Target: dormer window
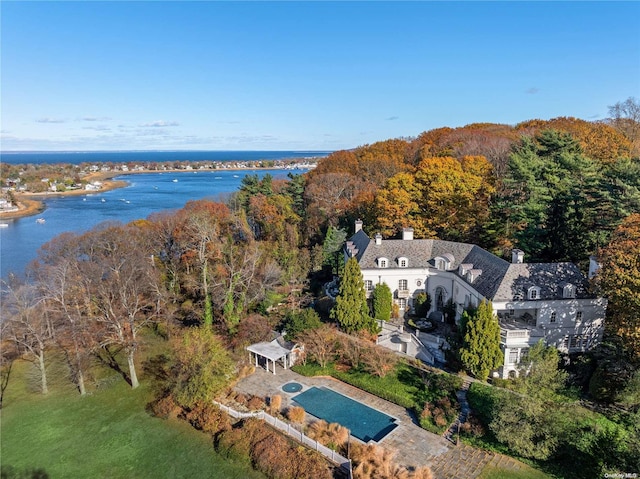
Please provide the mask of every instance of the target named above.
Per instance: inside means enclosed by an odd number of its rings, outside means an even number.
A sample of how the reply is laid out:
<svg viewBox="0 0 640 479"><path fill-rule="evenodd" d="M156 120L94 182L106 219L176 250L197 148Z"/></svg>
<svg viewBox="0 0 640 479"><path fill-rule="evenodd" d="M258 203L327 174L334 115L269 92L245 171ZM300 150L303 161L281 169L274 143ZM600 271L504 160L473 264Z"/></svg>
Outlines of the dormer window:
<svg viewBox="0 0 640 479"><path fill-rule="evenodd" d="M434 257L434 262L436 269L445 271L452 268L455 261L455 259L453 255L449 253L446 253L439 256Z"/></svg>
<svg viewBox="0 0 640 479"><path fill-rule="evenodd" d="M404 268L408 267L408 259L405 257L399 257L398 260L398 265L400 268Z"/></svg>
<svg viewBox="0 0 640 479"><path fill-rule="evenodd" d="M568 284L564 286L563 291L563 298L575 298L576 294L576 290L575 286L571 284Z"/></svg>
<svg viewBox="0 0 640 479"><path fill-rule="evenodd" d="M540 298L540 288L535 286L528 288L528 299L531 300L536 300Z"/></svg>
<svg viewBox="0 0 640 479"><path fill-rule="evenodd" d="M467 272L473 269L473 264L465 263L467 264L460 264L458 269L460 276L466 276Z"/></svg>
<svg viewBox="0 0 640 479"><path fill-rule="evenodd" d="M378 267L381 268L387 268L389 264L389 262L387 258L381 257L383 258L378 258L377 263L378 261Z"/></svg>

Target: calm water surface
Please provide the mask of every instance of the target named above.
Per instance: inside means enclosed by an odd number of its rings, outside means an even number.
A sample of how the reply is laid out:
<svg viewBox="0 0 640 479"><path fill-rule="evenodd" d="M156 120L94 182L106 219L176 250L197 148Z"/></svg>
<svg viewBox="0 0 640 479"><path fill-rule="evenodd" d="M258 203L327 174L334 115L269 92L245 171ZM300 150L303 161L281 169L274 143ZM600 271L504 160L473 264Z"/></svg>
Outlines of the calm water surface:
<svg viewBox="0 0 640 479"><path fill-rule="evenodd" d="M10 226L0 228L0 277L5 278L11 272L22 275L27 264L36 258L38 249L44 244L63 232L84 232L105 221L120 221L124 223L137 219L144 218L158 211L180 209L189 200L204 199L220 200L238 189L244 176L248 174L255 174L262 177L268 173L275 178L286 178L289 171L278 169L274 170L239 171L205 171L173 173L155 173L128 175L117 177L130 183L127 187L102 193L79 196L49 198L45 200L46 210L39 215L12 220L1 220ZM303 173L307 170L297 170L292 173ZM36 222L40 218L44 219L44 223Z"/></svg>

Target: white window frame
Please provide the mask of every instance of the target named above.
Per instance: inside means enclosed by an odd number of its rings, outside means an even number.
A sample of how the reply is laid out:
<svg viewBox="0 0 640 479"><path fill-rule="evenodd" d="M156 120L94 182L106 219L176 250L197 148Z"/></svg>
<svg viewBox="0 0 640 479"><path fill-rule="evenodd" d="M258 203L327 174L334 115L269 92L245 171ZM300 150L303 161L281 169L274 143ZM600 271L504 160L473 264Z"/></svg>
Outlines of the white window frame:
<svg viewBox="0 0 640 479"><path fill-rule="evenodd" d="M371 291L374 289L373 285L373 281L371 280L366 280L364 281L365 285L365 290L367 291Z"/></svg>
<svg viewBox="0 0 640 479"><path fill-rule="evenodd" d="M528 289L528 293L527 296L529 300L536 300L540 299L540 288L536 286L533 286Z"/></svg>
<svg viewBox="0 0 640 479"><path fill-rule="evenodd" d="M407 268L408 266L408 259L405 257L402 257L398 258L398 264L400 268Z"/></svg>
<svg viewBox="0 0 640 479"><path fill-rule="evenodd" d="M389 262L387 258L383 257L379 258L378 259L378 267L381 268L387 268L389 264Z"/></svg>
<svg viewBox="0 0 640 479"><path fill-rule="evenodd" d="M398 289L401 290L405 291L408 290L408 280L406 279L400 279L398 282Z"/></svg>
<svg viewBox="0 0 640 479"><path fill-rule="evenodd" d="M563 298L567 299L571 298L575 298L576 294L576 289L574 285L572 284L568 284L564 286L563 291Z"/></svg>
<svg viewBox="0 0 640 479"><path fill-rule="evenodd" d="M512 349L510 350L509 351L508 360L508 364L516 364L518 361L518 349Z"/></svg>

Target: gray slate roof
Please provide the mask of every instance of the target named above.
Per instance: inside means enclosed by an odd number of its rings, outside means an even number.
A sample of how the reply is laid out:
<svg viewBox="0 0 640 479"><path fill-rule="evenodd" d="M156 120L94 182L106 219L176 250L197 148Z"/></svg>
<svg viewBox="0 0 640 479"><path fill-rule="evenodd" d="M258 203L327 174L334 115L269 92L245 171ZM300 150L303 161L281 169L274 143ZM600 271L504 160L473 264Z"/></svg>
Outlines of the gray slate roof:
<svg viewBox="0 0 640 479"><path fill-rule="evenodd" d="M448 270L457 275L458 265L463 264L473 265L473 270L481 270L481 274L472 283L473 288L489 300L509 300L526 299L526 293L529 287L536 286L540 288L540 299L561 299L563 295L563 288L568 282L576 286L576 298L588 296L588 283L576 265L569 263L530 263L512 264L475 245L448 241L427 239L401 240L397 239L383 240L380 245L376 245L374 240L369 238L361 229L348 240L362 269L377 269L377 258L384 257L389 260L389 269L399 268L397 260L401 256L408 259L409 268L435 268L435 257L454 258Z"/></svg>

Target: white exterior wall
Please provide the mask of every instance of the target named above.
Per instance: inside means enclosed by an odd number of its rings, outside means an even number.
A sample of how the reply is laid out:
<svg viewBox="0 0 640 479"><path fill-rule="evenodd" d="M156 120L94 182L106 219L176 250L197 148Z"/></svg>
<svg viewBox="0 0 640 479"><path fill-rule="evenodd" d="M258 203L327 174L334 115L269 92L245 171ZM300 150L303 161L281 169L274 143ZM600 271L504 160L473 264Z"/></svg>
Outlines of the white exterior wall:
<svg viewBox="0 0 640 479"><path fill-rule="evenodd" d="M529 325L523 324L522 329L510 328L501 328L503 334L501 344L504 354L504 366L497 371L500 377L507 378L511 371L515 372L517 363L522 357L526 350L541 340L563 352L574 352L585 351L601 341L607 302L604 298L586 299L568 298L553 300L496 301L492 303L494 313L514 311L514 317L519 319L526 311L536 320ZM393 264L388 268L363 269L362 273L364 281L371 281L373 286L379 283L387 283L393 295L394 302L398 303L399 280L407 280L407 307L403 312L409 311L413 305L413 299L418 293L427 292L431 299L430 313L437 310L437 290L440 286L445 292L444 304L452 298L457 307L457 321L466 307L479 305L484 298L455 270L439 270L433 267L421 268L399 268L397 264ZM556 312L556 320L552 324L551 315ZM577 320L578 312L582 313L582 320Z"/></svg>
<svg viewBox="0 0 640 479"><path fill-rule="evenodd" d="M407 300L407 307L410 308L412 304L412 298L416 295L424 291L428 272L427 268L381 268L377 269L362 269L363 281L371 281L373 286L380 283L385 283L389 286L396 304L398 298L397 294L400 280L407 280L407 289L409 293ZM368 297L370 292L366 292Z"/></svg>
<svg viewBox="0 0 640 479"><path fill-rule="evenodd" d="M516 318L524 311L536 311L536 325L521 331L529 331L525 338L503 338L502 345L505 353L504 365L499 371L500 377L504 378L508 377L510 371L515 371L516 365L511 356L511 351L518 351L518 361L523 349L531 347L542 339L546 345L550 345L565 353L585 351L601 341L604 328L604 320L607 302L603 297L593 299L570 299L506 302L497 302L493 303L494 312L514 310ZM551 322L552 312L556 312L556 322ZM582 312L582 320L577 320L578 312Z"/></svg>

